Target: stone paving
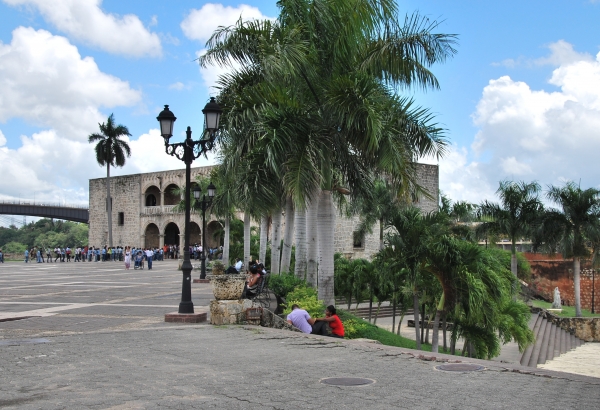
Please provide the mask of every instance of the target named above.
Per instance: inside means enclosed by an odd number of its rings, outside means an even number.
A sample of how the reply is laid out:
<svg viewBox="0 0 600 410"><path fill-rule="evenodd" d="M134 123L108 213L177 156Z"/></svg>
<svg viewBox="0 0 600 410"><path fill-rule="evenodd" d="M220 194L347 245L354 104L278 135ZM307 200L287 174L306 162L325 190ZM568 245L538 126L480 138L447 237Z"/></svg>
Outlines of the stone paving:
<svg viewBox="0 0 600 410"><path fill-rule="evenodd" d="M0 408L39 409L143 409L166 408L237 409L362 408L377 409L400 408L439 409L524 408L543 409L597 408L600 401L600 379L557 372L476 360L468 361L486 366L485 371L461 373L436 370L436 366L458 358L442 355L428 357L420 352L357 341L346 341L263 328L173 324L164 322L164 314L177 310L181 280L175 261L155 263L153 271L124 271L118 263L59 264L55 266L15 263L0 264L0 320L21 316L39 316L27 319L0 322ZM319 380L329 377L361 377L375 380L374 384L358 387L336 387L322 384ZM207 310L212 294L208 284L195 284L191 290L197 312Z"/></svg>

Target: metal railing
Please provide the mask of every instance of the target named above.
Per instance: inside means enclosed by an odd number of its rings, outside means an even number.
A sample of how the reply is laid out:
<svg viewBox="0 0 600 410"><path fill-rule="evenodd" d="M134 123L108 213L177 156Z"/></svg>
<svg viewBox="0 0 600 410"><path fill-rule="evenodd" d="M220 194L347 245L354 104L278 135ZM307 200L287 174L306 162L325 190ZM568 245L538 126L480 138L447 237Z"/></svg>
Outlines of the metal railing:
<svg viewBox="0 0 600 410"><path fill-rule="evenodd" d="M0 200L0 204L16 205L35 206L61 207L62 208L86 209L90 209L88 205L83 205L65 204L48 202L44 201L43 202L32 200L34 201L28 200Z"/></svg>

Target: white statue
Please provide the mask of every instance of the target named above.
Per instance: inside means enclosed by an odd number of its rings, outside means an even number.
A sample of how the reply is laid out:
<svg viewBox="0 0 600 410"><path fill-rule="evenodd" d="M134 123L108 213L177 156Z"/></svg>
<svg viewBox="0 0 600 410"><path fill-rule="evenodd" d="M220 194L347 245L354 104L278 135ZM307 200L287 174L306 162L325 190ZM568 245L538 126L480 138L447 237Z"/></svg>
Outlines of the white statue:
<svg viewBox="0 0 600 410"><path fill-rule="evenodd" d="M558 287L555 287L554 292L554 299L552 304L552 308L555 309L560 309L562 308L561 303L560 292Z"/></svg>

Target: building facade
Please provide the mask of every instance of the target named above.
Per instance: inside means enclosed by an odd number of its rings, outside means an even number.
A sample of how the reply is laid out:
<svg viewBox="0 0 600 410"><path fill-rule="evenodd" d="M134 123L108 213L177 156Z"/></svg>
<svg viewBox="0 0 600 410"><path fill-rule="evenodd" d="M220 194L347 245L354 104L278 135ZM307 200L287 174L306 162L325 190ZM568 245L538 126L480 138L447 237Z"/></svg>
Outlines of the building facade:
<svg viewBox="0 0 600 410"><path fill-rule="evenodd" d="M174 191L183 189L185 182L185 169L111 177L111 186L113 233L113 242L114 246L161 247L165 245L183 245L184 225L184 213L174 209L181 199ZM349 257L362 257L369 258L378 251L379 243L378 235L379 227L375 226L372 235L368 235L357 243L354 239L354 232L359 223L359 217L348 219L338 215L336 222L335 251L342 253ZM106 203L106 178L98 178L89 180L89 245L99 247L108 243L108 237ZM425 213L437 209L439 194L439 171L437 165L417 164L418 183L430 194L433 199L422 198L417 204ZM207 229L206 233L207 245L212 248L219 245L220 240L212 235L222 227L214 216L206 214ZM190 226L190 240L192 244L201 242L202 216L192 212ZM191 168L192 181L198 176L209 177L212 166Z"/></svg>

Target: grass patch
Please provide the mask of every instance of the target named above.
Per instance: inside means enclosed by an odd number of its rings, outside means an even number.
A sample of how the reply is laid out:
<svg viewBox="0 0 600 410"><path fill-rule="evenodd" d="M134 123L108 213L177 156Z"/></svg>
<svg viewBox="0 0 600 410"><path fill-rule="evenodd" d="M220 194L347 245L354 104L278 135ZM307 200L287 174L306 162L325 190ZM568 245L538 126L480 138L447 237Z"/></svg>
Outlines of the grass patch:
<svg viewBox="0 0 600 410"><path fill-rule="evenodd" d="M345 338L350 339L366 338L378 341L385 345L405 348L416 349L416 343L414 340L408 339L376 326L345 311L338 310L338 315L344 324L345 334ZM427 344L422 344L422 351L431 351L431 345Z"/></svg>
<svg viewBox="0 0 600 410"><path fill-rule="evenodd" d="M575 317L575 306L562 306L562 313L553 313L561 317ZM535 299L530 301L531 305L538 308L548 309L552 309L552 303L547 302L542 300L537 300ZM582 308L582 317L600 317L600 314L593 314L588 310Z"/></svg>

